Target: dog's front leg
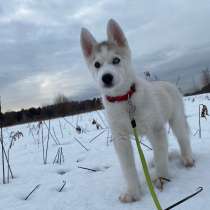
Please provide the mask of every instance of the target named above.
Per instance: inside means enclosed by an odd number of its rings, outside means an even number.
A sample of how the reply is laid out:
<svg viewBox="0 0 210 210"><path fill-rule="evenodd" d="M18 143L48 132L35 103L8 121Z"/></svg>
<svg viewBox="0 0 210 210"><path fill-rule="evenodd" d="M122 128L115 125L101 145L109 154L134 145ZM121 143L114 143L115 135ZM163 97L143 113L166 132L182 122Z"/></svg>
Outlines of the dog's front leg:
<svg viewBox="0 0 210 210"><path fill-rule="evenodd" d="M140 185L135 164L133 152L132 147L130 140L128 136L124 136L116 135L114 138L114 145L119 158L124 177L125 177L126 182L127 186L127 191L120 196L119 199L123 202L132 202L136 201L140 199Z"/></svg>

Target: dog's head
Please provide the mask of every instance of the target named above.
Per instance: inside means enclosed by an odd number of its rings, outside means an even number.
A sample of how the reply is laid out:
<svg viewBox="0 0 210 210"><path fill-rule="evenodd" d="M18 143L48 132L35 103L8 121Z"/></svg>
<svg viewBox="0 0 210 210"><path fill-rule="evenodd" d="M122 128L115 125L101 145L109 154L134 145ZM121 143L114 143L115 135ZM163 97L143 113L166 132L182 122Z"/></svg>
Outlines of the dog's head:
<svg viewBox="0 0 210 210"><path fill-rule="evenodd" d="M107 25L107 34L108 40L98 43L91 33L86 29L82 27L81 34L81 45L84 56L89 69L90 70L100 89L103 94L111 95L115 95L122 94L127 91L130 87L134 79L131 64L131 55L129 47L125 36L122 30L116 21L110 19Z"/></svg>

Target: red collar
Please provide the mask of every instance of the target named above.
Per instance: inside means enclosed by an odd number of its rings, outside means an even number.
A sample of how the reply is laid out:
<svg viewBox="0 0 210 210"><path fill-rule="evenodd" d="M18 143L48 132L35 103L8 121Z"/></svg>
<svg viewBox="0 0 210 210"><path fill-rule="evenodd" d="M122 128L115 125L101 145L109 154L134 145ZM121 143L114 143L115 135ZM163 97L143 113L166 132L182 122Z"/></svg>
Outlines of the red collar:
<svg viewBox="0 0 210 210"><path fill-rule="evenodd" d="M110 102L112 103L117 102L127 101L133 94L134 92L135 94L136 88L135 84L133 84L130 88L128 92L126 94L119 96L106 96L106 99Z"/></svg>

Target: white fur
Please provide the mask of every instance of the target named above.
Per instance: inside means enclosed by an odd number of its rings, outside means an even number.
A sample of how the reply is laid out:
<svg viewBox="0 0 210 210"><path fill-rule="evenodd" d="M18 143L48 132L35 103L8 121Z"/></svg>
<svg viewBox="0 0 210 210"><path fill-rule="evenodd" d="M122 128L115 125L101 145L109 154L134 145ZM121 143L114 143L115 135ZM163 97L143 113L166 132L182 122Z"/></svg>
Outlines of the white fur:
<svg viewBox="0 0 210 210"><path fill-rule="evenodd" d="M97 46L99 45L87 29L82 29L81 36L81 44L86 62L102 93L103 103L105 107L109 123L111 127L115 148L118 155L127 186L127 191L120 196L121 202L130 202L139 200L141 195L140 184L137 174L131 144L129 138L132 133L128 111L128 101L111 103L106 99L106 95L112 96L123 95L127 92L132 84L136 83L136 91L131 98L132 102L136 106L135 117L138 131L140 135L146 135L150 141L154 152L155 168L157 177L169 178L168 163L168 146L165 128L165 123L169 123L177 139L180 146L182 160L186 166L193 166L192 154L188 131L188 127L184 112L184 108L181 95L175 86L167 82L149 82L145 80L137 78L132 68L131 55L127 41L120 27L114 20L110 20L107 27L108 41L114 44L115 48L109 48L106 44L101 46L100 50L97 50ZM106 88L101 80L102 76L107 73L112 74L114 78L112 88ZM120 65L113 65L110 60L117 55L121 60ZM103 64L99 70L94 67L95 61L99 61ZM86 48L87 44L89 48Z"/></svg>

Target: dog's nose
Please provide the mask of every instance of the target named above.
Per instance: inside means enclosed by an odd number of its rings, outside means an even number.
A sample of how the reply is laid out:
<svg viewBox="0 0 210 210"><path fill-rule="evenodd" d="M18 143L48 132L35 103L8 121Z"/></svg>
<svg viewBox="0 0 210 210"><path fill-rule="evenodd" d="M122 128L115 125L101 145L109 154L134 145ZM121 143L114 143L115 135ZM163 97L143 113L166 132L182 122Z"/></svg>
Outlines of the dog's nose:
<svg viewBox="0 0 210 210"><path fill-rule="evenodd" d="M102 82L103 80L104 84L108 86L112 84L113 79L113 75L108 73L106 75L105 73L102 77Z"/></svg>

